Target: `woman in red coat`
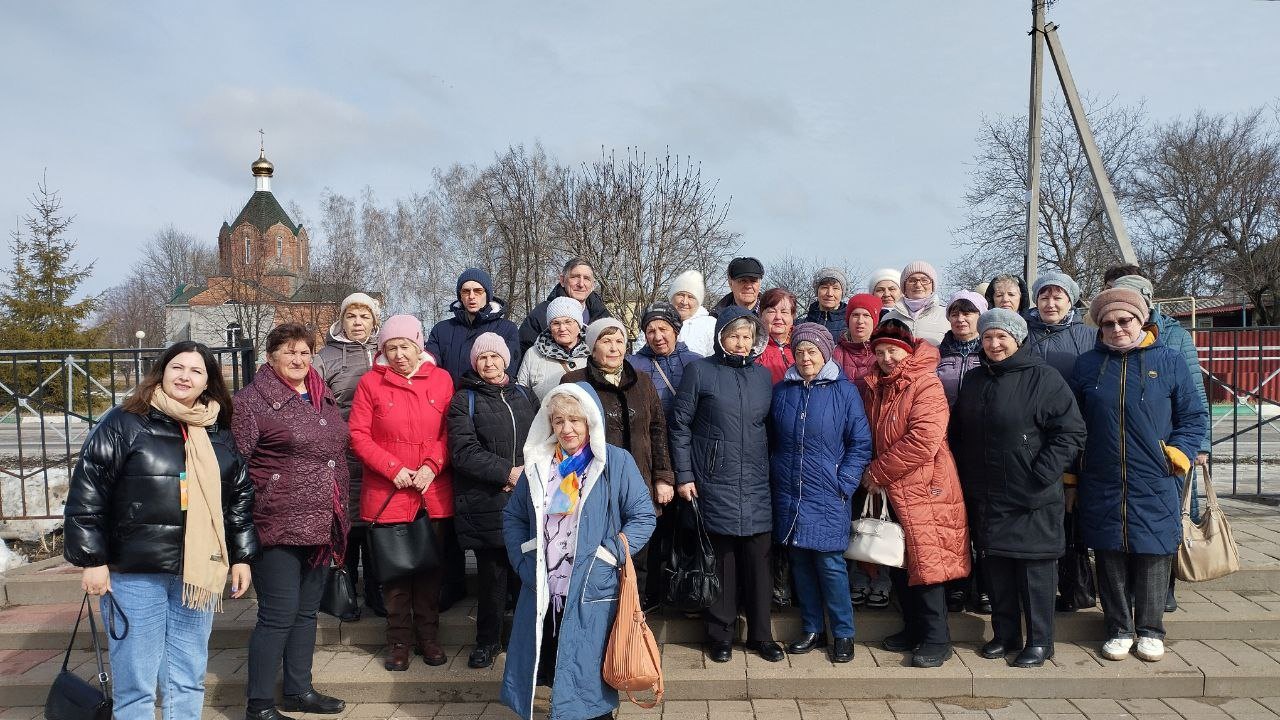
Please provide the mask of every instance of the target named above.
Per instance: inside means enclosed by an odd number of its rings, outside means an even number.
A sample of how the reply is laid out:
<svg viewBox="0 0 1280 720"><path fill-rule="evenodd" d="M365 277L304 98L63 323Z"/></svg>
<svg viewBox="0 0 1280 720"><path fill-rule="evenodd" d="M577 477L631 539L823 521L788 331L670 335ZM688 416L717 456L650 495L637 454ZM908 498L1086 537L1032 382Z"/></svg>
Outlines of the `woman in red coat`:
<svg viewBox="0 0 1280 720"><path fill-rule="evenodd" d="M430 517L440 545L451 532L454 512L452 484L446 469L446 415L453 392L452 379L425 351L421 322L411 315L396 315L386 321L380 332L380 353L357 387L350 412L351 444L365 471L360 501L362 519L371 523L409 523L424 511ZM442 569L437 569L382 584L387 614L387 654L383 666L388 670L407 671L411 646L432 666L444 665L448 658L438 645L438 607Z"/></svg>
<svg viewBox="0 0 1280 720"><path fill-rule="evenodd" d="M788 368L795 364L794 353L791 343L791 335L795 319L796 298L788 289L779 287L768 290L761 296L760 317L768 333L768 337L765 348L757 359L757 363L767 368L770 372L772 382L776 384L782 380Z"/></svg>
<svg viewBox="0 0 1280 720"><path fill-rule="evenodd" d="M937 667L951 656L944 582L969 576L970 568L969 543L965 508L955 463L946 443L949 409L942 383L937 376L938 349L926 341L915 339L904 323L886 318L870 337L877 359L877 367L868 377L863 401L872 430L875 457L863 475L863 484L886 491L891 510L903 527L906 543L906 569L894 569L891 574L902 607L905 629L884 639L884 649L897 652L912 651L912 666Z"/></svg>

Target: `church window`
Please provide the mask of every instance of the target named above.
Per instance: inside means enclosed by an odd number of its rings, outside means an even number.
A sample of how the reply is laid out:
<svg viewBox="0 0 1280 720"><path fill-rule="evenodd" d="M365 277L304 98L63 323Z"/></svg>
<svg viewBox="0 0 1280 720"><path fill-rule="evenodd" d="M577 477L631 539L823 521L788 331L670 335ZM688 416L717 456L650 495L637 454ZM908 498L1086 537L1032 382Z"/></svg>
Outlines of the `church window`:
<svg viewBox="0 0 1280 720"><path fill-rule="evenodd" d="M250 263L251 250L251 238L249 234L246 234L244 238L244 261L245 265Z"/></svg>
<svg viewBox="0 0 1280 720"><path fill-rule="evenodd" d="M277 258L281 258L283 247L282 236L278 235L276 237L276 242Z"/></svg>

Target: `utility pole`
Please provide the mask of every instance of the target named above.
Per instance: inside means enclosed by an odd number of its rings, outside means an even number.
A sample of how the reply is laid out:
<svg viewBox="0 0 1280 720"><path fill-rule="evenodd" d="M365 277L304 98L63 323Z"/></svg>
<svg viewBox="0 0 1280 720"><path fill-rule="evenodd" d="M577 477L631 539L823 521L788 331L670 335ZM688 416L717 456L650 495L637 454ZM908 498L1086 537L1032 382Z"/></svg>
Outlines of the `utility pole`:
<svg viewBox="0 0 1280 720"><path fill-rule="evenodd" d="M1104 205L1108 221L1117 241L1122 259L1127 264L1137 264L1137 259L1120 213L1114 193L1071 74L1061 42L1056 32L1057 26L1050 23L1045 29L1045 37L1080 140L1088 160L1090 170Z"/></svg>
<svg viewBox="0 0 1280 720"><path fill-rule="evenodd" d="M1045 15L1046 0L1032 0L1033 24L1030 34L1032 41L1032 62L1030 84L1028 148L1029 167L1028 176L1026 235L1026 249L1024 267L1024 278L1029 287L1037 276L1038 256L1038 237L1042 120L1042 80Z"/></svg>

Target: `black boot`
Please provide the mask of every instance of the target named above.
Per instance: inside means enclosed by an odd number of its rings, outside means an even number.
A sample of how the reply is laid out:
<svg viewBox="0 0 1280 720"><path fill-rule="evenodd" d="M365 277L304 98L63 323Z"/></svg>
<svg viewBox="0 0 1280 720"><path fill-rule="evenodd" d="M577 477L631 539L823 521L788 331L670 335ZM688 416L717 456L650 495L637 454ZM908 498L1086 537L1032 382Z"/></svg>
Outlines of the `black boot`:
<svg viewBox="0 0 1280 720"><path fill-rule="evenodd" d="M297 695L285 695L281 706L284 710L290 711L319 714L339 714L345 709L345 702L339 699L321 694L313 688L305 693Z"/></svg>
<svg viewBox="0 0 1280 720"><path fill-rule="evenodd" d="M250 710L246 710L245 720L294 720L296 719L282 714L274 707L256 711Z"/></svg>
<svg viewBox="0 0 1280 720"><path fill-rule="evenodd" d="M1176 611L1178 607L1175 595L1175 586L1176 578L1171 574L1164 609L1166 613Z"/></svg>
<svg viewBox="0 0 1280 720"><path fill-rule="evenodd" d="M824 633L804 633L799 638L788 645L786 651L790 654L805 654L817 648L821 648L826 646L826 639Z"/></svg>
<svg viewBox="0 0 1280 720"><path fill-rule="evenodd" d="M832 653L832 662L837 663L848 663L854 658L854 645L853 638L835 638Z"/></svg>

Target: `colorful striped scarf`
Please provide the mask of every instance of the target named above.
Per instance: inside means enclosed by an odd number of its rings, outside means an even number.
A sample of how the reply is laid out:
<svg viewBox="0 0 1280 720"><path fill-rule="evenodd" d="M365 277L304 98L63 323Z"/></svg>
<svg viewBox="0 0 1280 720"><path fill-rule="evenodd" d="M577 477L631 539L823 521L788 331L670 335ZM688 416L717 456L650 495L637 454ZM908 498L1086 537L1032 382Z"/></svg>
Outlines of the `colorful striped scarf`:
<svg viewBox="0 0 1280 720"><path fill-rule="evenodd" d="M581 487L587 468L594 458L589 444L586 444L575 454L566 458L563 450L558 444L553 461L557 463L558 473L561 479L558 485L552 488L547 511L551 514L571 514L575 512L580 496Z"/></svg>

